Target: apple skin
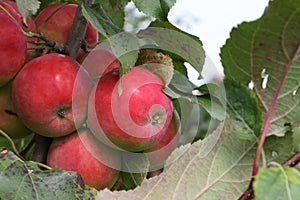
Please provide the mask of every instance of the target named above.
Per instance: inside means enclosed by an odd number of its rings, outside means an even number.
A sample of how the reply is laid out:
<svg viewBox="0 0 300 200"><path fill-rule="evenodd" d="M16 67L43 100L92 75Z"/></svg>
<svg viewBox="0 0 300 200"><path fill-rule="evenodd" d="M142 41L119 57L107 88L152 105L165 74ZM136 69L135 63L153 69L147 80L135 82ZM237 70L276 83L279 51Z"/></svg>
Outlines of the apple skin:
<svg viewBox="0 0 300 200"><path fill-rule="evenodd" d="M111 188L117 180L119 176L119 171L116 169L120 169L121 165L121 158L119 152L112 149L99 142L92 134L89 129L84 128L79 130L65 137L55 138L50 146L48 153L47 160L47 165L53 168L60 168L66 170L74 171L80 174L85 184L94 187L98 190L106 188Z"/></svg>
<svg viewBox="0 0 300 200"><path fill-rule="evenodd" d="M51 53L34 59L27 63L18 74L14 80L12 94L16 112L27 127L38 134L49 137L57 137L69 134L75 130L76 128L75 124L79 126L83 124L86 118L88 96L92 86L92 82L87 72L74 60L67 56L55 53Z"/></svg>
<svg viewBox="0 0 300 200"><path fill-rule="evenodd" d="M26 26L23 22L21 13L19 11L16 2L9 0L0 0L0 5L8 11L9 13L16 21L22 28L24 31L29 32L37 33L35 23L32 18L28 18L26 19L27 27ZM26 41L36 41L36 39L34 38L28 38L30 37L26 38ZM34 44L27 43L27 47L32 47L33 45ZM5 13L1 8L0 11L0 12Z"/></svg>
<svg viewBox="0 0 300 200"><path fill-rule="evenodd" d="M163 168L166 160L173 151L179 144L180 140L180 135L181 131L180 124L180 120L178 115L176 111L174 109L174 112L172 120L169 125L167 130L163 137L157 144L150 148L144 151L146 154L150 162L150 169L151 171Z"/></svg>
<svg viewBox="0 0 300 200"><path fill-rule="evenodd" d="M14 105L13 107L11 94L12 92L12 82L10 82L5 85L1 87L0 88L0 129L2 130L12 138L21 138L26 136L32 133L32 131L25 126L19 118L15 112Z"/></svg>
<svg viewBox="0 0 300 200"><path fill-rule="evenodd" d="M97 138L104 143L109 145L115 148L133 152L139 152L154 146L164 135L172 117L173 108L171 100L162 92L163 82L157 76L146 70L139 67L134 67L122 77L122 92L120 96L118 92L119 82L119 72L117 68L104 76L99 80L98 84L93 87L89 100L88 109L88 126Z"/></svg>
<svg viewBox="0 0 300 200"><path fill-rule="evenodd" d="M73 20L78 6L75 4L68 4L61 8L57 12L56 11L63 3L57 3L49 6L43 9L38 15L35 20L35 23L39 33L41 33L49 39L64 44L66 43L71 29ZM96 44L98 41L98 34L97 30L92 27L91 23L88 23L85 36L87 44ZM83 57L86 53L81 49L78 54L78 57ZM52 16L51 16L55 11L56 13Z"/></svg>
<svg viewBox="0 0 300 200"><path fill-rule="evenodd" d="M1 26L0 31L0 58L1 62L0 63L0 87L4 85L10 81L22 67L24 65L26 58L26 42L25 37L19 25L15 21L5 14L0 13L0 22Z"/></svg>
<svg viewBox="0 0 300 200"><path fill-rule="evenodd" d="M37 31L35 23L33 19L31 18L27 18L26 21L26 26L24 23L22 19L22 16L18 9L16 2L9 0L0 0L0 5L6 9L9 13L16 21L21 27L24 31L28 32L37 33ZM37 41L37 39L33 37L27 37L25 36L27 44L27 57L26 61L28 61L32 59L37 56L37 53L35 51L35 45L36 44L32 43ZM0 11L1 12L5 13L1 8Z"/></svg>
<svg viewBox="0 0 300 200"><path fill-rule="evenodd" d="M96 79L102 76L103 76L114 69L119 67L119 63L116 57L110 49L104 49L96 48L91 51L85 58L82 63L82 65L88 72L90 76L94 79Z"/></svg>

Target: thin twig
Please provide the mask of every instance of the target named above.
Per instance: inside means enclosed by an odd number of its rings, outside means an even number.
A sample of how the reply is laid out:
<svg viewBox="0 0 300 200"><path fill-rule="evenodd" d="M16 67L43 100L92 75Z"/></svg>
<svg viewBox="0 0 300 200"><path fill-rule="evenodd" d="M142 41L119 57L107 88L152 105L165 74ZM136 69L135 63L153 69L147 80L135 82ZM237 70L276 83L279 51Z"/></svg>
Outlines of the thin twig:
<svg viewBox="0 0 300 200"><path fill-rule="evenodd" d="M4 136L10 143L13 151L17 156L23 160L25 159L19 154L17 149L13 141L8 134L4 132L4 131L0 129L0 134Z"/></svg>

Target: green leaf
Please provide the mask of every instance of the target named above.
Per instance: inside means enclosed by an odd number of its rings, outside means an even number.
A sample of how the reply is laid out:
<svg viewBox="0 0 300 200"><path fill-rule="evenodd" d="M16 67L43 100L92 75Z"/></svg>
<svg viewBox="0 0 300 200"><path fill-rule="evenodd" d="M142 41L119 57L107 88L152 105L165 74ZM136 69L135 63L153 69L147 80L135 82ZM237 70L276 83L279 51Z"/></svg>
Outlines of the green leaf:
<svg viewBox="0 0 300 200"><path fill-rule="evenodd" d="M110 18L113 22L113 23L122 28L124 25L124 19L125 15L124 10L125 6L131 1L129 0L121 0L115 1L111 0L105 1L100 0L96 0L95 3L99 3L102 6L106 13Z"/></svg>
<svg viewBox="0 0 300 200"><path fill-rule="evenodd" d="M224 88L213 84L206 85L206 90L211 95L195 95L192 93L196 90L196 86L188 80L188 78L176 71L175 72L173 78L168 86L162 90L169 96L174 99L186 99L192 104L196 104L202 107L210 114L212 118L217 119L220 121L224 120L225 116L226 106L224 102L226 97Z"/></svg>
<svg viewBox="0 0 300 200"><path fill-rule="evenodd" d="M124 187L126 190L133 189L140 185L141 185L141 184L145 178L145 174L141 173L135 173L123 172L123 170L120 174L121 178L122 178L122 182L124 186Z"/></svg>
<svg viewBox="0 0 300 200"><path fill-rule="evenodd" d="M148 38L155 42L159 47L162 50L171 57L174 63L180 63L187 62L191 64L194 69L201 74L205 59L205 53L201 42L198 37L187 33L179 29L167 21L163 22L159 21L154 21L156 22L152 22L148 28L139 32L138 37L144 38ZM186 69L184 65L181 64L182 69L176 68L181 66L179 64L174 68L185 75Z"/></svg>
<svg viewBox="0 0 300 200"><path fill-rule="evenodd" d="M207 95L203 96L197 97L198 102L200 106L204 108L210 115L211 117L220 121L224 120L226 111L225 109L226 109L217 99L209 97Z"/></svg>
<svg viewBox="0 0 300 200"><path fill-rule="evenodd" d="M97 197L100 199L113 199L126 200L132 199L133 195L137 199L193 199L209 200L226 199L237 199L248 186L251 175L253 160L253 156L256 150L256 143L246 140L241 140L236 132L232 129L232 125L229 118L215 130L216 131L201 141L196 142L191 145L188 144L177 149L173 152L167 161L167 166L159 176L144 181L142 185L133 190L125 192L112 192L108 190L100 191ZM272 147L272 149L265 148L264 152L276 151L281 155L281 151L288 152L290 148L290 137L283 137L279 142L277 137L273 137L271 143L278 143ZM276 159L268 154L266 154L267 161Z"/></svg>
<svg viewBox="0 0 300 200"><path fill-rule="evenodd" d="M150 163L148 159L145 154L141 153L123 152L122 153L122 169L121 174L122 182L127 190L135 188L137 186L141 185L142 182L145 178L147 172L149 171Z"/></svg>
<svg viewBox="0 0 300 200"><path fill-rule="evenodd" d="M150 0L152 1L146 0L133 0L133 1L138 9L138 10L142 12L158 19L162 21L166 21L167 19L168 14L170 10L174 5L176 1L177 0Z"/></svg>
<svg viewBox="0 0 300 200"><path fill-rule="evenodd" d="M254 189L255 195L257 200L294 200L299 199L300 193L300 173L297 169L293 168L285 167L279 166L281 167L276 167L264 168L260 169L256 177L256 181L254 183Z"/></svg>
<svg viewBox="0 0 300 200"><path fill-rule="evenodd" d="M41 170L36 163L28 161L24 162L10 151L0 147L0 199L37 199L41 200L68 199L94 199L97 191L84 185L80 176L76 172L65 171L57 169L47 170Z"/></svg>
<svg viewBox="0 0 300 200"><path fill-rule="evenodd" d="M299 21L300 15L300 0L272 0L262 17L256 21L243 23L231 31L230 37L221 51L221 55L225 76L247 86L251 81L254 86L254 90L260 102L262 109L263 118L265 118L274 97L275 92L279 85L280 81L285 69L291 64L291 67L285 80L272 116L271 122L268 134L283 135L290 128L284 124L290 123L295 127L299 127L300 111L300 92L298 91L300 83L300 75L299 64L300 58L299 54L300 40L300 25Z"/></svg>
<svg viewBox="0 0 300 200"><path fill-rule="evenodd" d="M251 140L255 140L261 133L262 124L261 111L258 105L259 105L254 92L248 88L234 81L229 79L225 79L224 84L225 84L227 101L227 110L233 124L237 132L239 132L240 137L246 139Z"/></svg>
<svg viewBox="0 0 300 200"><path fill-rule="evenodd" d="M265 142L264 145L264 154L269 158L268 160L269 162L272 161L279 163L284 163L289 157L295 153L295 148L293 144L293 136L292 132L287 132L285 136L283 137L278 137L274 135L267 137Z"/></svg>
<svg viewBox="0 0 300 200"><path fill-rule="evenodd" d="M19 10L23 18L26 19L32 15L35 15L37 12L40 6L40 1L36 0L16 0L16 3Z"/></svg>
<svg viewBox="0 0 300 200"><path fill-rule="evenodd" d="M84 16L93 26L96 30L106 38L115 34L122 32L122 29L113 23L100 4L96 4L90 5L86 4L82 4L82 11Z"/></svg>
<svg viewBox="0 0 300 200"><path fill-rule="evenodd" d="M121 33L111 36L108 40L111 46L112 50L114 54L118 59L121 64L121 75L125 74L126 73L133 67L134 67L138 57L140 45L139 40L136 36L130 33L126 32L121 32Z"/></svg>
<svg viewBox="0 0 300 200"><path fill-rule="evenodd" d="M94 27L105 37L106 37L108 42L109 42L113 52L116 56L121 64L120 71L121 75L122 75L129 71L134 65L138 57L140 45L139 39L134 35L130 33L124 32L117 26L112 22L103 9L100 4L95 4L91 6L83 4L83 14Z"/></svg>

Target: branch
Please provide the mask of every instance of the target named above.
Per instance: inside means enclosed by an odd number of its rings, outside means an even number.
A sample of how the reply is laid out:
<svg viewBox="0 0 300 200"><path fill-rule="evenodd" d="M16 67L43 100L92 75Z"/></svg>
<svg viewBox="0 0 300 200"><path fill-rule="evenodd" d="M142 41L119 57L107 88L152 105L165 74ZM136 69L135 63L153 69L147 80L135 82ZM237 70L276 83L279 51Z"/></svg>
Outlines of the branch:
<svg viewBox="0 0 300 200"><path fill-rule="evenodd" d="M40 34L30 32L26 34L30 37L33 37L41 40L44 42L30 42L38 46L34 49L42 49L47 51L51 51L51 50L55 51L59 53L65 53L65 45L59 43L49 39L46 37Z"/></svg>
<svg viewBox="0 0 300 200"><path fill-rule="evenodd" d="M88 22L87 21L82 14L82 10L81 6L78 6L76 12L72 25L68 39L65 46L66 54L75 59L77 56L78 51L83 43L83 42L85 38L85 34Z"/></svg>
<svg viewBox="0 0 300 200"><path fill-rule="evenodd" d="M299 151L296 153L286 161L283 163L283 166L293 167L297 165L300 161L300 151Z"/></svg>

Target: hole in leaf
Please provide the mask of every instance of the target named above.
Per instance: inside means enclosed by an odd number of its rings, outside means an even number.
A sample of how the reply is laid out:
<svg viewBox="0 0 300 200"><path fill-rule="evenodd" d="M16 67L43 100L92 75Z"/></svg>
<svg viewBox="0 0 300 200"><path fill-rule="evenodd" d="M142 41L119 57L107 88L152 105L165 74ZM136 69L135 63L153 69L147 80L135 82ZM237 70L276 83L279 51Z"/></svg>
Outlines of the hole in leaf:
<svg viewBox="0 0 300 200"><path fill-rule="evenodd" d="M272 157L274 158L278 156L278 152L274 151L272 151L271 154Z"/></svg>
<svg viewBox="0 0 300 200"><path fill-rule="evenodd" d="M265 89L266 89L268 81L269 75L269 73L268 75L265 68L264 68L261 73L261 78L263 79L262 84L262 88Z"/></svg>
<svg viewBox="0 0 300 200"><path fill-rule="evenodd" d="M248 85L248 88L252 90L254 89L254 82L251 80Z"/></svg>

